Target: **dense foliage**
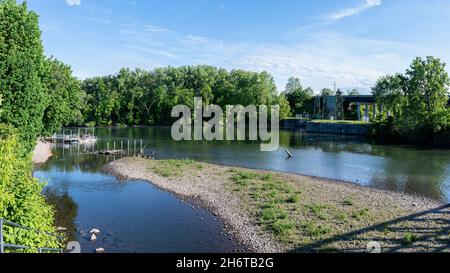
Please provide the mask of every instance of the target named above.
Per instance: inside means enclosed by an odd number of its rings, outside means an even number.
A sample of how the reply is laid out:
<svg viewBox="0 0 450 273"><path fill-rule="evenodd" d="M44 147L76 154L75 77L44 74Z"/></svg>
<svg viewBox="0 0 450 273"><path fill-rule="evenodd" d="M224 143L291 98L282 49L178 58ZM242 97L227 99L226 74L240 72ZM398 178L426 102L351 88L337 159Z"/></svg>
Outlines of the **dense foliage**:
<svg viewBox="0 0 450 273"><path fill-rule="evenodd" d="M43 122L43 134L50 135L58 131L62 126L73 125L82 125L84 121L82 112L85 96L81 89L80 81L74 77L70 67L55 59L51 58L45 61L45 72L42 80L45 88L47 99L46 107L44 111Z"/></svg>
<svg viewBox="0 0 450 273"><path fill-rule="evenodd" d="M8 125L0 125L0 218L15 222L27 227L51 233L55 233L54 222L54 212L52 207L47 204L44 197L41 193L43 185L33 178L32 173L32 165L29 156L25 156L23 151L25 148L22 143L17 137L17 130ZM57 239L42 233L32 232L6 226L4 229L4 238L7 243L31 246L35 248L40 247L59 247L60 245ZM28 251L36 251L36 249L31 249Z"/></svg>
<svg viewBox="0 0 450 273"><path fill-rule="evenodd" d="M48 132L74 121L73 117L79 115L77 108L81 104L77 98L81 93L78 81L71 76L70 69L53 59L48 59L44 56L39 27L37 14L29 11L25 3L17 4L15 0L2 0L0 4L0 218L15 222L33 229L54 233L54 212L52 207L47 204L44 197L41 193L43 185L33 178L32 173L31 152L36 144L36 138L43 133ZM4 239L8 243L30 246L29 251L36 251L36 247L58 247L59 243L56 238L44 234L17 229L7 226L4 230Z"/></svg>
<svg viewBox="0 0 450 273"><path fill-rule="evenodd" d="M26 4L17 4L12 0L6 0L0 3L0 91L3 99L2 110L0 117L0 122L11 124L20 129L20 137L30 149L37 136L43 129L43 116L46 103L45 90L41 78L44 71L44 64L45 58L41 41L37 14L28 11Z"/></svg>
<svg viewBox="0 0 450 273"><path fill-rule="evenodd" d="M37 136L42 134L54 132L62 126L81 122L81 116L80 112L82 95L78 80L72 76L70 68L54 59L47 59L44 55L38 21L38 15L28 10L25 3L17 4L15 0L0 1L0 95L2 99L2 110L0 114L0 123L10 124L17 128L19 136L28 152L33 149Z"/></svg>
<svg viewBox="0 0 450 273"><path fill-rule="evenodd" d="M446 65L437 58L431 57L427 57L426 59L416 58L412 63L410 67L405 74L388 75L379 79L373 89L373 93L376 97L378 104L383 105L384 112L374 124L373 129L373 134L390 140L402 139L402 141L435 143L442 144L444 138L446 138L450 129L450 111L448 107L450 79L445 69Z"/></svg>
<svg viewBox="0 0 450 273"><path fill-rule="evenodd" d="M289 103L290 109L291 107L292 114L300 114L307 113L312 114L314 110L314 92L311 87L305 88L302 86L299 78L294 77L290 77L286 86L284 93L283 93Z"/></svg>
<svg viewBox="0 0 450 273"><path fill-rule="evenodd" d="M86 79L82 84L82 88L86 95L86 123L98 125L115 125L119 124L134 125L142 125L167 124L172 122L171 113L172 108L180 103L193 108L194 97L203 97L203 104L213 104L221 106L224 110L227 105L266 105L281 104L281 117L287 117L290 111L289 106L284 96L278 96L273 79L267 72L258 73L239 70L228 71L210 66L187 66L176 68L172 67L160 68L151 71L123 69L115 75Z"/></svg>

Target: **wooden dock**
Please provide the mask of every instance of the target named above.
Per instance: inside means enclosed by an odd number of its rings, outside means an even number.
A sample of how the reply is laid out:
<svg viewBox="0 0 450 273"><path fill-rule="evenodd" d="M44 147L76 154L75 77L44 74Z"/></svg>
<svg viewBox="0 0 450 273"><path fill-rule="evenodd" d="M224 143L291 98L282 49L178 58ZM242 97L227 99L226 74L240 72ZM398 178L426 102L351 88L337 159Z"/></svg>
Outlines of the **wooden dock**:
<svg viewBox="0 0 450 273"><path fill-rule="evenodd" d="M99 151L98 154L103 155L125 155L126 153L125 151L121 150L102 150L104 151Z"/></svg>
<svg viewBox="0 0 450 273"><path fill-rule="evenodd" d="M86 144L90 144L94 143L98 140L97 139L94 134L92 134L88 133L88 127L83 129L80 128L74 131L78 132L75 135L73 130L63 130L61 134L54 134L50 137L44 138L45 141L52 142L73 143ZM84 134L81 133L82 129L84 132ZM67 135L66 132L70 132Z"/></svg>

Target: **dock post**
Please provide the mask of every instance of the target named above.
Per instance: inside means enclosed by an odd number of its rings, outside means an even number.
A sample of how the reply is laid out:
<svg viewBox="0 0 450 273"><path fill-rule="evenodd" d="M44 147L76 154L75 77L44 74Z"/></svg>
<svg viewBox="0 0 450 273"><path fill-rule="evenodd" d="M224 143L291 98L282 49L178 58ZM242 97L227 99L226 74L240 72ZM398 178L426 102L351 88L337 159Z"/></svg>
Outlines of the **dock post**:
<svg viewBox="0 0 450 273"><path fill-rule="evenodd" d="M114 149L113 149L115 152L116 148L116 142L114 140L113 145Z"/></svg>
<svg viewBox="0 0 450 273"><path fill-rule="evenodd" d="M140 153L142 153L143 145L143 141L141 138L140 143Z"/></svg>
<svg viewBox="0 0 450 273"><path fill-rule="evenodd" d="M134 147L133 154L135 157L136 153L136 140L134 140Z"/></svg>
<svg viewBox="0 0 450 273"><path fill-rule="evenodd" d="M130 149L130 142L131 141L127 140L127 154L129 157Z"/></svg>
<svg viewBox="0 0 450 273"><path fill-rule="evenodd" d="M107 151L109 151L109 142L107 142Z"/></svg>
<svg viewBox="0 0 450 273"><path fill-rule="evenodd" d="M0 219L0 254L3 254L4 252L4 246L3 231L3 219Z"/></svg>
<svg viewBox="0 0 450 273"><path fill-rule="evenodd" d="M121 150L123 153L123 141L121 141Z"/></svg>

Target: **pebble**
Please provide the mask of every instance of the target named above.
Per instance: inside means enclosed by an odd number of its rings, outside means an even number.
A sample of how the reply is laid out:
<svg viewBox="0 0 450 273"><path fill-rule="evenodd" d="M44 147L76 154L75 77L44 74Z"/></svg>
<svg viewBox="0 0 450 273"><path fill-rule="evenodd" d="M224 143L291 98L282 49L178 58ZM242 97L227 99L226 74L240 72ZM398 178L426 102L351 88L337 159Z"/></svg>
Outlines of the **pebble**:
<svg viewBox="0 0 450 273"><path fill-rule="evenodd" d="M97 248L96 251L96 253L104 253L105 251L105 249L103 248Z"/></svg>

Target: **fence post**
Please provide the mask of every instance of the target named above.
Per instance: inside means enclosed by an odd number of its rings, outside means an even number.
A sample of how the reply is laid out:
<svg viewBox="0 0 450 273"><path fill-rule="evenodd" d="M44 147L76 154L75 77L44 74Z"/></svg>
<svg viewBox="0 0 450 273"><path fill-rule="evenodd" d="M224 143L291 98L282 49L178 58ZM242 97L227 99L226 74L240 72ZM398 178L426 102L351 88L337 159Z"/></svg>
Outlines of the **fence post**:
<svg viewBox="0 0 450 273"><path fill-rule="evenodd" d="M0 254L3 253L4 253L4 248L3 233L3 219L0 219Z"/></svg>

